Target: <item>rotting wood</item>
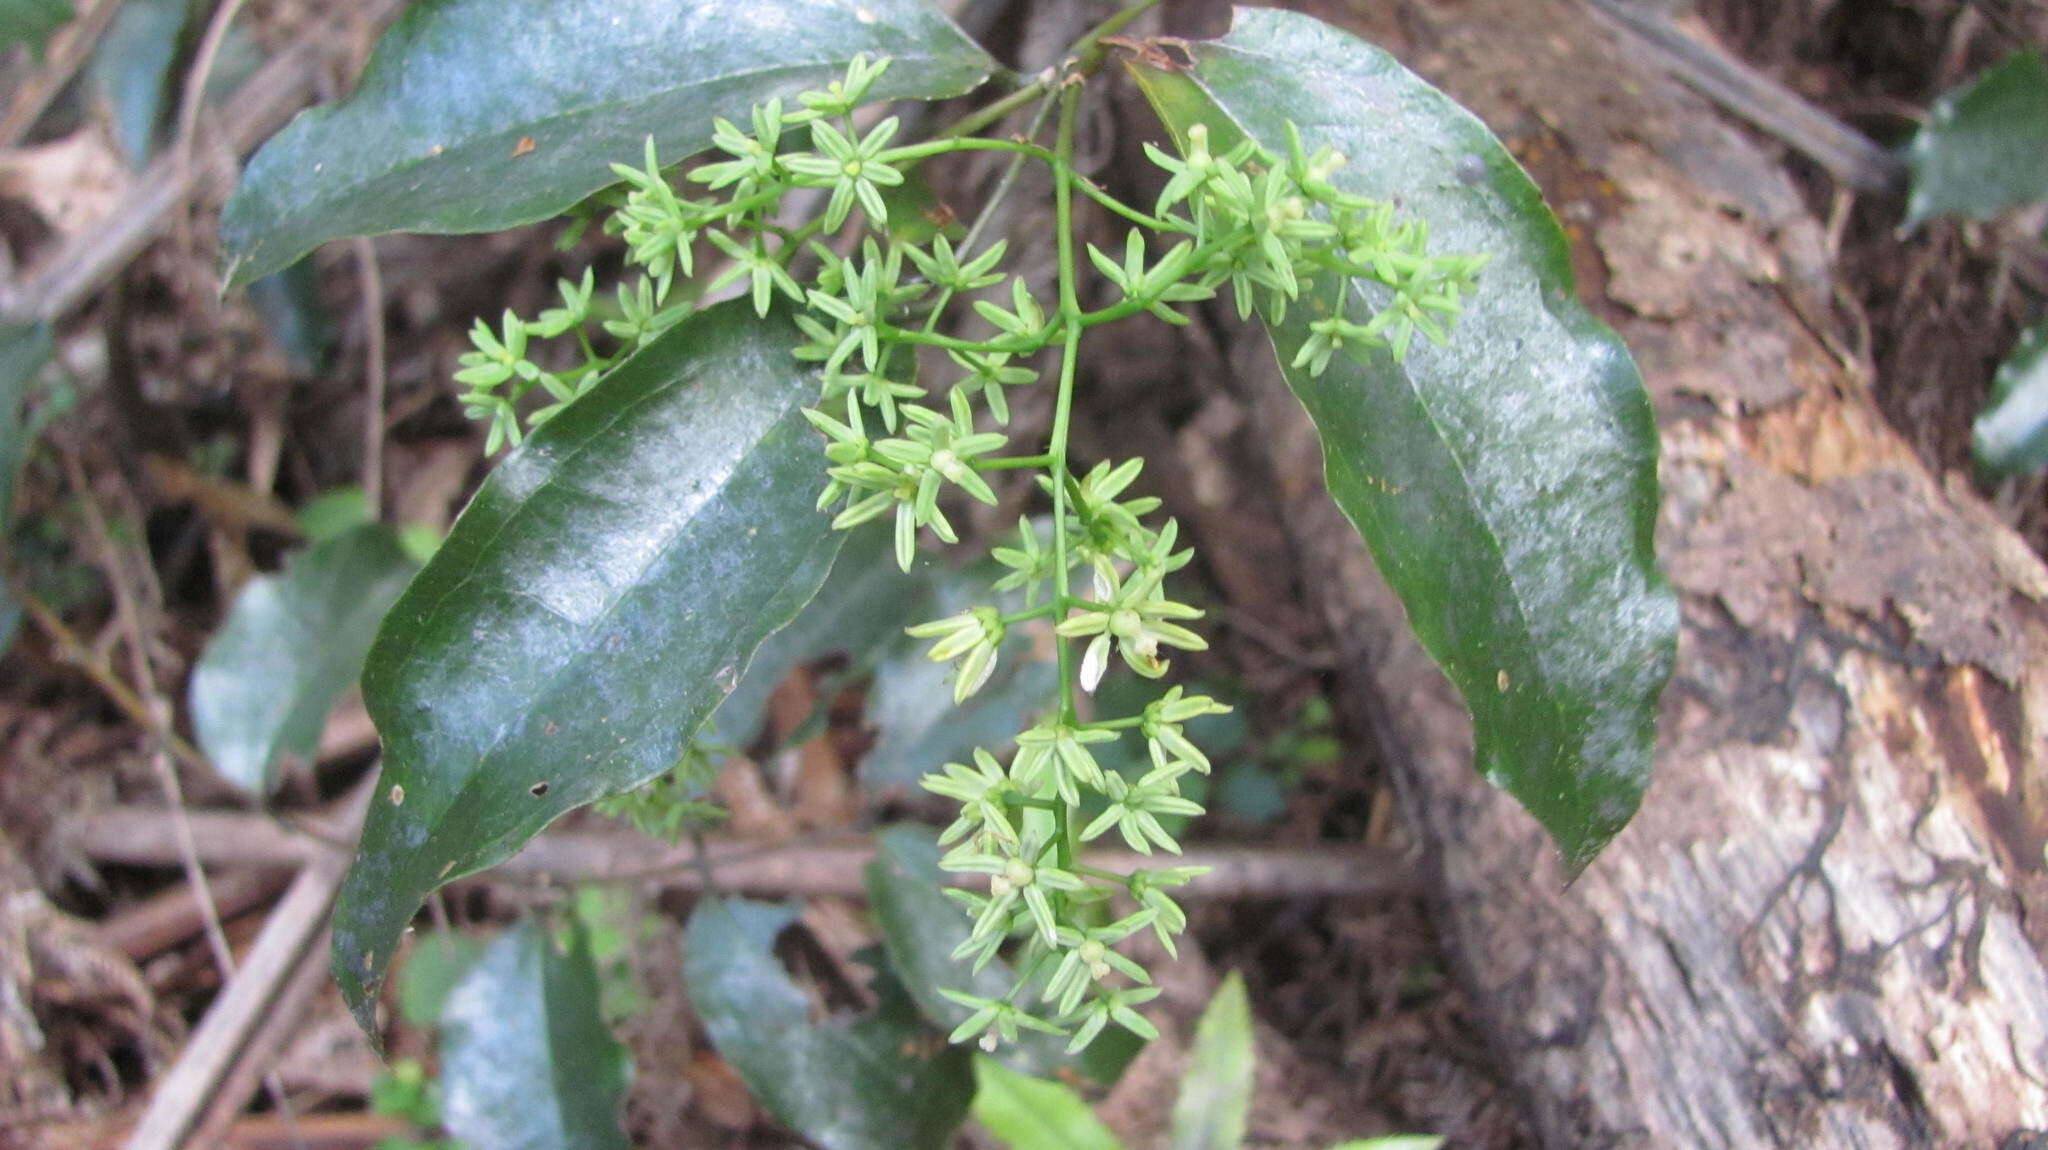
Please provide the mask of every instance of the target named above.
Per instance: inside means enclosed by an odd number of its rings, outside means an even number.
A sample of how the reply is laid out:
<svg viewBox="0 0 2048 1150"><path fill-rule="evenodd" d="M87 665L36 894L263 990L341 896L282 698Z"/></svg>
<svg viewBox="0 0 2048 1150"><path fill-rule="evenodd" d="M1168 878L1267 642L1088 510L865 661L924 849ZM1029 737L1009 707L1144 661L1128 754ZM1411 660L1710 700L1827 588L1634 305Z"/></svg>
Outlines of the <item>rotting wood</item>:
<svg viewBox="0 0 2048 1150"><path fill-rule="evenodd" d="M1664 700L1657 779L1635 823L1569 888L1540 828L1470 768L1470 728L1458 698L1408 633L1400 607L1315 479L1316 442L1259 340L1239 346L1234 380L1266 434L1296 558L1342 652L1340 712L1378 739L1418 838L1449 954L1476 1001L1479 1022L1548 1147L1964 1150L2030 1145L2048 1126L2048 881L2042 857L2048 797L2048 571L1959 484L1931 480L1827 348L1830 307L1820 231L1783 174L1694 96L1645 68L1571 2L1407 0L1371 31L1396 48L1427 44L1426 70L1508 138L1576 232L1581 288L1635 349L1658 407L1664 453L1660 549L1683 595L1684 633L1677 675Z"/></svg>

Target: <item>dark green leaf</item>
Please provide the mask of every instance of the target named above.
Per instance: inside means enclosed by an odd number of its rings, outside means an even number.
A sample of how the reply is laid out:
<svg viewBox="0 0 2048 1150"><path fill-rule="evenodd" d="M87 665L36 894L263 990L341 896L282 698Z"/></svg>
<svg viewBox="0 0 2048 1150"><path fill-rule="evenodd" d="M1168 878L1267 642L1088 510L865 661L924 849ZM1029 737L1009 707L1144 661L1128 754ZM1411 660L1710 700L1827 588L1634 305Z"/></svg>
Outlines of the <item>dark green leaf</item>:
<svg viewBox="0 0 2048 1150"><path fill-rule="evenodd" d="M382 618L418 569L388 527L372 524L353 528L294 557L281 575L255 577L246 584L194 669L189 690L194 729L199 745L223 777L245 791L261 795L274 783L277 766L285 756L311 758L333 704L355 684Z"/></svg>
<svg viewBox="0 0 2048 1150"><path fill-rule="evenodd" d="M419 1028L437 1027L449 994L476 963L485 950L485 943L476 937L451 931L437 931L430 934L420 934L407 952L399 971L397 986L400 1015L407 1024Z"/></svg>
<svg viewBox="0 0 2048 1150"><path fill-rule="evenodd" d="M860 52L895 61L871 94L877 99L945 97L968 91L990 71L989 59L926 0L448 0L413 4L381 41L353 96L303 114L257 152L224 214L221 233L235 283L280 269L327 239L399 231L465 233L497 230L554 216L614 180L609 162L637 162L651 133L663 158L673 163L709 145L714 115L743 122L753 104L829 83Z"/></svg>
<svg viewBox="0 0 2048 1150"><path fill-rule="evenodd" d="M975 747L999 748L1028 726L1056 700L1059 675L1046 647L1021 628L1013 630L1002 647L996 669L982 689L958 706L933 704L951 698L953 665L933 662L925 655L930 643L902 641L880 665L866 703L866 718L877 731L877 741L859 767L863 781L876 789L915 787L917 780L952 760L965 761ZM917 606L923 613L912 623L944 617L987 601L987 581L978 573L962 573L938 569L930 574L932 593Z"/></svg>
<svg viewBox="0 0 2048 1150"><path fill-rule="evenodd" d="M629 1145L619 1125L619 1113L629 1076L627 1054L608 1031L599 1013L597 976L581 931L572 929L563 949L537 923L525 922L496 939L449 994L441 1016L442 1120L449 1133L474 1150L622 1150Z"/></svg>
<svg viewBox="0 0 2048 1150"><path fill-rule="evenodd" d="M965 1114L974 1088L967 1054L924 1027L890 987L881 1012L857 1019L834 1018L813 1023L811 1000L791 980L771 950L777 935L797 917L793 906L716 898L704 901L692 915L685 940L684 975L691 1002L719 1053L738 1071L756 1097L775 1117L825 1150L924 1150L944 1146Z"/></svg>
<svg viewBox="0 0 2048 1150"><path fill-rule="evenodd" d="M50 329L44 325L11 325L0 325L0 547L4 547L4 530L11 522L14 485L27 454L30 432L24 411L30 385L49 361L53 350Z"/></svg>
<svg viewBox="0 0 2048 1150"><path fill-rule="evenodd" d="M744 747L758 735L764 708L774 687L795 667L834 653L846 653L859 665L867 663L882 649L901 645L903 627L929 618L930 582L923 568L905 574L894 561L890 534L883 529L852 532L815 599L787 626L762 643L742 680L713 716L710 739L726 745Z"/></svg>
<svg viewBox="0 0 2048 1150"><path fill-rule="evenodd" d="M248 296L265 328L284 355L293 374L310 377L326 359L334 337L320 294L317 269L303 260L273 274L256 279L248 285Z"/></svg>
<svg viewBox="0 0 2048 1150"><path fill-rule="evenodd" d="M295 517L301 533L309 544L315 544L334 538L375 520L365 492L359 487L350 486L330 490L315 497L297 509Z"/></svg>
<svg viewBox="0 0 2048 1150"><path fill-rule="evenodd" d="M13 493L32 435L24 410L29 386L52 355L51 333L46 325L0 325L0 573L13 568L11 538ZM8 647L19 624L20 609L4 581L0 581L0 653Z"/></svg>
<svg viewBox="0 0 2048 1150"><path fill-rule="evenodd" d="M1070 1088L1058 1082L1021 1074L988 1057L975 1059L976 1093L972 1112L977 1121L1012 1150L1122 1150L1122 1143L1095 1116L1084 1099Z"/></svg>
<svg viewBox="0 0 2048 1150"><path fill-rule="evenodd" d="M33 54L40 55L49 36L73 17L73 7L69 0L0 0L0 49L25 43Z"/></svg>
<svg viewBox="0 0 2048 1150"><path fill-rule="evenodd" d="M1280 779L1271 769L1255 762L1234 762L1217 767L1213 808L1232 817L1255 823L1267 824L1279 821L1286 814L1286 793Z"/></svg>
<svg viewBox="0 0 2048 1150"><path fill-rule="evenodd" d="M503 860L563 811L642 785L674 766L703 721L738 681L754 648L815 594L841 541L814 507L820 472L816 436L797 412L816 392L816 380L789 354L798 337L786 320L757 321L744 302L719 306L682 323L616 369L501 463L386 620L363 672L364 699L384 741L384 787L366 822L359 857L337 900L335 973L360 1021L371 1028L374 991L403 929L430 890Z"/></svg>
<svg viewBox="0 0 2048 1150"><path fill-rule="evenodd" d="M1199 1020L1172 1118L1171 1150L1237 1150L1244 1137L1253 1088L1254 1060L1251 1015L1243 980L1235 970L1224 979Z"/></svg>
<svg viewBox="0 0 2048 1150"><path fill-rule="evenodd" d="M108 108L115 138L130 165L139 169L149 160L169 94L169 83L189 9L188 0L125 0L98 46L88 74L98 99Z"/></svg>
<svg viewBox="0 0 2048 1150"><path fill-rule="evenodd" d="M1979 465L2000 476L2027 473L2048 467L2048 324L2039 325L2026 332L1995 375L1989 403L1973 424L1973 449Z"/></svg>
<svg viewBox="0 0 2048 1150"><path fill-rule="evenodd" d="M1912 183L1908 206L1909 225L1944 213L1986 219L2010 208L2048 198L2048 61L2038 49L2016 54L1967 85L1940 96L1907 151Z"/></svg>
<svg viewBox="0 0 2048 1150"><path fill-rule="evenodd" d="M939 993L941 987L984 998L1001 998L1015 982L1015 971L998 958L976 973L970 964L950 957L971 931L971 919L940 888L939 852L929 828L897 825L877 834L878 853L865 872L867 890L890 963L922 1015L948 1033L973 1012ZM1106 1032L1078 1057L1064 1054L1065 1038L1025 1030L1017 1043L1005 1043L996 1051L1000 1061L1023 1073L1045 1077L1075 1066L1099 1082L1112 1082L1141 1047L1140 1040L1119 1027Z"/></svg>
<svg viewBox="0 0 2048 1150"><path fill-rule="evenodd" d="M1328 144L1351 159L1335 180L1349 191L1395 200L1431 224L1434 250L1493 256L1447 349L1420 342L1401 366L1383 352L1336 360L1320 379L1292 370L1287 379L1320 430L1328 489L1372 548L1421 640L1459 688L1475 721L1477 762L1488 778L1512 792L1546 827L1577 870L1633 815L1649 777L1657 700L1675 656L1677 606L1653 558L1657 440L1651 408L1628 350L1576 300L1565 238L1526 174L1478 120L1378 49L1304 15L1240 8L1234 30L1222 41L1189 45L1193 65L1184 72L1132 64L1155 107L1177 134L1206 121L1218 152L1248 134L1275 155L1287 155L1286 123L1295 122L1309 150ZM1312 289L1271 332L1283 365L1306 339L1318 295Z"/></svg>

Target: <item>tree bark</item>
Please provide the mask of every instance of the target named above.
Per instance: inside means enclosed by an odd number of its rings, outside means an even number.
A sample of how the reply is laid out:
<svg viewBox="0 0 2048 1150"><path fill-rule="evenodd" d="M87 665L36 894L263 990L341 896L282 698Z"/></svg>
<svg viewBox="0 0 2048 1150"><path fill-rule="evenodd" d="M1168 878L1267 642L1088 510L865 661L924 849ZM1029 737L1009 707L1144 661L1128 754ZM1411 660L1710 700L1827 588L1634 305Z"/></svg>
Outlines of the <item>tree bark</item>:
<svg viewBox="0 0 2048 1150"><path fill-rule="evenodd" d="M1303 584L1336 638L1349 716L1377 738L1424 856L1446 945L1548 1147L2012 1148L2048 1145L2048 884L2042 853L2048 816L2048 570L1954 477L1932 478L1873 408L1835 312L1822 234L1769 151L1660 74L1578 6L1558 0L1409 0L1366 30L1475 109L1517 150L1569 226L1583 293L1634 349L1658 408L1663 444L1660 552L1684 603L1678 672L1664 697L1657 777L1635 822L1570 886L1540 828L1470 768L1470 728L1458 697L1416 644L1361 544L1314 480L1315 439L1258 337L1234 348L1235 379L1264 432Z"/></svg>

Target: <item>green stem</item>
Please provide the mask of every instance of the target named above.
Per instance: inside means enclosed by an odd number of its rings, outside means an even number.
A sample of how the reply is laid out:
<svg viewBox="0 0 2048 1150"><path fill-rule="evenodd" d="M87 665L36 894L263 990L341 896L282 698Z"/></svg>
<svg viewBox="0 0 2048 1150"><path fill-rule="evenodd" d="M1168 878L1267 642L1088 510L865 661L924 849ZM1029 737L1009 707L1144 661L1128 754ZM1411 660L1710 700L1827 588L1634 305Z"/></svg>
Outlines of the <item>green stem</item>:
<svg viewBox="0 0 2048 1150"><path fill-rule="evenodd" d="M1057 623L1063 621L1069 608L1069 547L1067 518L1068 442L1080 337L1083 331L1077 286L1072 189L1072 165L1078 104L1076 89L1069 87L1061 93L1058 134L1053 158L1059 279L1059 309L1065 331L1060 364L1060 379L1049 449L1054 524L1053 571ZM1071 641L1056 640L1061 687L1061 722L1073 723L1077 718L1076 693L1077 670ZM1055 814L1060 866L1064 869L1074 864L1078 811L1064 802Z"/></svg>
<svg viewBox="0 0 2048 1150"><path fill-rule="evenodd" d="M963 117L939 132L937 138L945 139L969 135L998 122L1009 114L1052 91L1061 79L1048 73L994 102ZM1118 33L1146 11L1158 4L1161 0L1139 0L1085 33L1061 54L1061 60L1074 60L1079 74L1092 74L1100 65L1106 50L1103 40Z"/></svg>
<svg viewBox="0 0 2048 1150"><path fill-rule="evenodd" d="M973 460L973 466L976 471L989 471L1047 467L1050 463L1052 458L1048 455L1041 454L1029 456L988 458Z"/></svg>
<svg viewBox="0 0 2048 1150"><path fill-rule="evenodd" d="M981 137L939 139L885 150L875 157L875 162L895 166L907 165L938 155L966 151L996 151L1017 153L1053 163L1054 159L1051 152L1039 145L1012 140L1005 140Z"/></svg>
<svg viewBox="0 0 2048 1150"><path fill-rule="evenodd" d="M1161 0L1139 0L1137 2L1110 17L1081 37L1069 51L1069 55L1079 57L1080 71L1091 74L1100 64L1106 49L1102 42L1109 37L1115 35L1148 10L1158 4Z"/></svg>
<svg viewBox="0 0 2048 1150"><path fill-rule="evenodd" d="M985 341L975 341L922 330L897 327L889 324L877 325L879 334L886 340L914 343L949 350L981 353L1004 352L1016 355L1032 354L1048 346L1061 329L1059 324L1051 325L1044 331L1028 337L1014 336Z"/></svg>
<svg viewBox="0 0 2048 1150"><path fill-rule="evenodd" d="M997 208L1010 194L1017 182L1027 156L1019 152L1012 155L989 198L981 207L958 248L958 257L963 262L971 260L976 251L983 232L993 219ZM955 293L954 287L944 288L929 312L923 330L925 334L934 333ZM1054 106L1054 99L1048 97L1042 100L1023 136L1026 143L1036 140Z"/></svg>
<svg viewBox="0 0 2048 1150"><path fill-rule="evenodd" d="M1000 99L963 117L939 132L935 139L951 139L973 135L998 122L1012 113L1044 97L1049 87L1044 78L1040 78Z"/></svg>
<svg viewBox="0 0 2048 1150"><path fill-rule="evenodd" d="M1168 222L1145 213L1125 203L1102 188L1089 178L1076 174L1074 178L1083 192L1102 206L1114 213L1155 232L1169 234L1177 230Z"/></svg>
<svg viewBox="0 0 2048 1150"><path fill-rule="evenodd" d="M1000 616L999 621L1006 627L1030 620L1049 617L1053 614L1055 609L1053 605L1047 604L1038 607L1024 609L1011 614Z"/></svg>

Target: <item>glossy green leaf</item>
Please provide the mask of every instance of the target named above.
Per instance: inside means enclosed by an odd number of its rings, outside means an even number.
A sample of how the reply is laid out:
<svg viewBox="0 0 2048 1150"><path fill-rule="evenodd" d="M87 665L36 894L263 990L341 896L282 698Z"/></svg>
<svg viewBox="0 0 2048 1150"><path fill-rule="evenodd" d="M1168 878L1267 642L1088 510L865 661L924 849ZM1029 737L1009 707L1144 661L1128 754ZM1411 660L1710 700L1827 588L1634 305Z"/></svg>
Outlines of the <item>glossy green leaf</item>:
<svg viewBox="0 0 2048 1150"><path fill-rule="evenodd" d="M472 1150L622 1150L629 1145L620 1127L620 1110L629 1077L627 1053L605 1026L599 1012L597 975L581 930L570 930L565 948L531 920L496 938L449 993L441 1015L442 1122L450 1133Z"/></svg>
<svg viewBox="0 0 2048 1150"><path fill-rule="evenodd" d="M1021 1074L988 1057L975 1058L976 1092L973 1107L974 1118L1010 1150L1122 1150L1122 1143L1098 1120L1084 1099L1063 1083Z"/></svg>
<svg viewBox="0 0 2048 1150"><path fill-rule="evenodd" d="M30 432L25 411L29 388L51 357L53 348L50 330L46 325L10 325L0 325L0 545L4 545L4 529L11 521L14 486L27 454Z"/></svg>
<svg viewBox="0 0 2048 1150"><path fill-rule="evenodd" d="M400 1015L408 1025L418 1028L437 1028L449 995L486 951L485 941L471 935L443 930L417 935L399 969L397 987Z"/></svg>
<svg viewBox="0 0 2048 1150"><path fill-rule="evenodd" d="M168 104L173 67L190 7L187 0L125 0L98 46L88 72L97 99L107 107L115 140L131 167L142 168L153 154L157 130Z"/></svg>
<svg viewBox="0 0 2048 1150"><path fill-rule="evenodd" d="M877 99L946 97L968 91L989 72L991 61L927 0L421 0L385 34L351 97L302 114L257 152L224 212L221 235L235 283L282 268L325 240L398 231L457 233L492 231L553 216L614 181L609 162L639 162L647 135L671 163L708 146L716 115L743 122L753 104L828 84L860 52L895 61L871 94Z"/></svg>
<svg viewBox="0 0 2048 1150"><path fill-rule="evenodd" d="M1940 96L1907 150L1911 179L1908 207L1909 225L1937 215L1958 215L1984 219L2025 203L2048 200L2048 60L2039 49L2018 53L1968 84Z"/></svg>
<svg viewBox="0 0 2048 1150"><path fill-rule="evenodd" d="M900 641L880 664L866 702L866 719L876 730L878 739L860 766L861 779L871 788L907 790L949 760L965 761L975 747L1000 748L1057 700L1058 674L1047 647L1021 628L1013 630L1001 648L996 668L985 685L961 705L934 705L951 699L953 666L928 659L929 642ZM937 568L929 574L931 595L916 605L921 614L909 622L941 618L987 601L989 580L980 572L957 572Z"/></svg>
<svg viewBox="0 0 2048 1150"><path fill-rule="evenodd" d="M851 532L825 583L796 619L762 643L745 675L713 716L710 739L726 745L744 747L759 734L764 709L775 686L797 666L837 653L849 655L857 666L869 662L881 651L901 644L903 627L924 620L931 592L928 576L922 568L905 573L895 564L889 531L876 529Z"/></svg>
<svg viewBox="0 0 2048 1150"><path fill-rule="evenodd" d="M942 1031L949 1032L969 1017L973 1010L940 994L941 987L984 998L1000 998L1014 985L1015 971L999 958L976 972L970 963L952 958L953 951L968 937L973 922L943 892L934 833L920 826L895 826L877 833L877 856L866 869L867 892L890 962L920 1012ZM1142 1047L1142 1041L1123 1028L1111 1028L1077 1057L1065 1054L1066 1038L1026 1030L1015 1043L1003 1043L995 1057L1018 1072L1044 1077L1075 1067L1099 1082L1111 1083Z"/></svg>
<svg viewBox="0 0 2048 1150"><path fill-rule="evenodd" d="M310 263L302 260L278 272L253 280L247 287L248 299L295 377L312 376L328 360L336 335L320 294L318 270Z"/></svg>
<svg viewBox="0 0 2048 1150"><path fill-rule="evenodd" d="M2016 475L2048 468L2048 323L2028 330L1994 376L1990 400L1973 425L1973 451L1980 466L1998 475Z"/></svg>
<svg viewBox="0 0 2048 1150"><path fill-rule="evenodd" d="M366 492L361 487L347 486L327 491L309 500L296 510L294 517L302 535L309 544L316 544L336 537L375 521L376 517L369 505Z"/></svg>
<svg viewBox="0 0 2048 1150"><path fill-rule="evenodd" d="M1462 692L1475 721L1477 766L1542 821L1574 869L1584 866L1635 811L1649 777L1657 700L1675 656L1677 605L1654 560L1657 438L1650 405L1627 349L1577 301L1565 238L1525 172L1477 119L1376 48L1301 14L1242 8L1224 40L1189 44L1192 67L1166 71L1138 57L1132 65L1155 108L1177 135L1204 121L1219 152L1248 134L1276 156L1288 154L1286 126L1292 120L1310 151L1327 144L1351 159L1333 181L1352 192L1393 200L1431 224L1433 250L1492 256L1447 348L1420 342L1400 365L1383 352L1336 359L1320 379L1290 369L1287 380L1320 430L1328 489L1371 547L1423 643ZM1270 330L1282 365L1292 361L1324 296L1306 287L1303 302Z"/></svg>
<svg viewBox="0 0 2048 1150"><path fill-rule="evenodd" d="M0 325L0 572L12 567L11 540L13 493L33 435L24 411L29 387L52 355L51 333L46 325ZM0 653L5 651L19 625L20 609L4 581L0 581Z"/></svg>
<svg viewBox="0 0 2048 1150"><path fill-rule="evenodd" d="M382 618L418 569L390 529L373 523L348 530L293 557L280 575L255 577L245 585L195 666L188 689L197 743L225 779L249 793L267 792L284 757L312 758L331 707L355 684Z"/></svg>
<svg viewBox="0 0 2048 1150"><path fill-rule="evenodd" d="M40 55L50 35L73 18L74 10L70 0L0 0L0 49L25 43L33 54Z"/></svg>
<svg viewBox="0 0 2048 1150"><path fill-rule="evenodd" d="M1224 979L1199 1020L1172 1117L1171 1150L1238 1150L1245 1133L1253 1089L1254 1055L1251 1013L1242 977L1234 970Z"/></svg>
<svg viewBox="0 0 2048 1150"><path fill-rule="evenodd" d="M733 899L704 899L690 919L684 945L684 977L692 1005L719 1053L738 1071L758 1101L785 1124L824 1150L934 1150L945 1145L966 1113L974 1088L968 1055L922 1024L892 978L878 979L879 1011L868 1016L813 1021L811 999L791 981L772 950L777 935L797 918L794 906Z"/></svg>
<svg viewBox="0 0 2048 1150"><path fill-rule="evenodd" d="M401 932L431 889L502 860L566 810L636 787L673 767L703 721L738 681L755 647L815 594L841 541L813 506L819 482L817 437L798 413L818 385L789 353L798 337L786 320L757 321L744 302L722 305L685 321L614 370L501 463L461 516L445 542L388 615L362 675L366 703L384 741L384 777L335 913L335 973L360 1021L371 1030L374 993Z"/></svg>

